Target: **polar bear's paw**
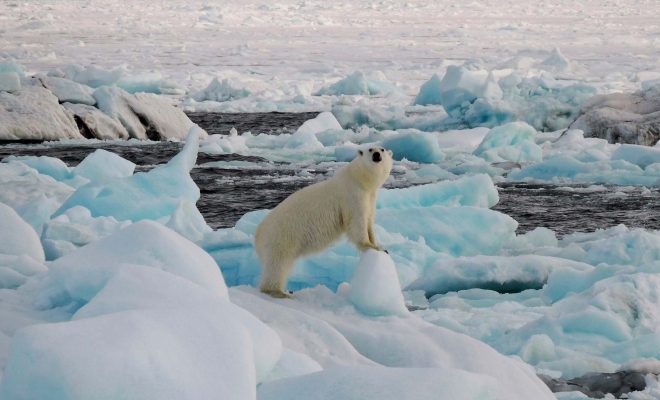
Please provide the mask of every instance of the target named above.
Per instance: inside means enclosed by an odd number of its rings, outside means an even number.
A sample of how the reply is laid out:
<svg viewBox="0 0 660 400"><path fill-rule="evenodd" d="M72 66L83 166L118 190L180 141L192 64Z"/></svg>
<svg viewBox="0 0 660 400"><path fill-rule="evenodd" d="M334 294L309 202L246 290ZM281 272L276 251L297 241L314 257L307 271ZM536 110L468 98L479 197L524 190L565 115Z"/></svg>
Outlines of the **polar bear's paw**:
<svg viewBox="0 0 660 400"><path fill-rule="evenodd" d="M264 293L274 298L290 298L293 296L289 293L288 293L278 290L268 290L266 291L261 291Z"/></svg>

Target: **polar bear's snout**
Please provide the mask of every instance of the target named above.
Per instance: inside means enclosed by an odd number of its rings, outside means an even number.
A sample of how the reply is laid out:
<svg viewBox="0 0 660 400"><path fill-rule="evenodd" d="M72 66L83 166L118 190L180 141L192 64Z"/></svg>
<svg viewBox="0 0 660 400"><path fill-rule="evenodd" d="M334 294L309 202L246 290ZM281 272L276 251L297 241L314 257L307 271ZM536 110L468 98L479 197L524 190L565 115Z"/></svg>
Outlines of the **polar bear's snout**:
<svg viewBox="0 0 660 400"><path fill-rule="evenodd" d="M376 151L377 152L374 152L372 156L372 160L375 162L380 162L382 159L380 152Z"/></svg>

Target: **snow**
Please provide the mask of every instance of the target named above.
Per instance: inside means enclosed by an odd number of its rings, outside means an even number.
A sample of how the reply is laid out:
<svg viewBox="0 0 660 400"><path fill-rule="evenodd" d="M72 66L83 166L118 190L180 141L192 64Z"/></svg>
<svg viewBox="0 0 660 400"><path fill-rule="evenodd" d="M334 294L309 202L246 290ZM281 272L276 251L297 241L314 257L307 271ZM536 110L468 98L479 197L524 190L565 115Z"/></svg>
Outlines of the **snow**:
<svg viewBox="0 0 660 400"><path fill-rule="evenodd" d="M361 366L337 367L300 377L264 384L259 388L257 398L261 400L292 399L306 399L335 400L359 397L365 400L394 400L428 398L434 398L440 393L453 399L495 399L505 395L494 379L449 368L392 368ZM453 384L459 380L464 387L458 388Z"/></svg>
<svg viewBox="0 0 660 400"><path fill-rule="evenodd" d="M5 373L4 385L0 388L3 398L14 399L47 398L74 399L88 398L111 399L120 397L158 399L174 396L189 399L217 396L228 396L238 399L254 398L255 389L248 338L244 328L226 315L207 315L208 319L202 319L183 310L165 310L161 309L116 313L99 317L50 325L34 325L21 330L14 338ZM208 362L213 359L225 359L233 362Z"/></svg>
<svg viewBox="0 0 660 400"><path fill-rule="evenodd" d="M362 255L349 284L339 288L338 291L345 291L348 300L360 311L368 315L405 315L407 311L393 260L387 253L381 251L367 250Z"/></svg>
<svg viewBox="0 0 660 400"><path fill-rule="evenodd" d="M503 390L514 398L553 398L548 390L522 362L498 354L489 347L470 338L430 324L414 316L410 318L390 317L365 317L342 297L322 287L297 292L293 300L269 301L256 294L256 290L241 287L229 290L232 301L249 311L263 317L265 322L283 337L283 345L295 344L298 352L304 352L304 346L309 338L318 342L321 338L328 342L332 337L341 338L343 343L358 351L372 360L371 362L352 362L352 364L365 365L364 369L389 367L382 372L403 368L448 369L461 373L475 374L481 381L498 382L491 389L497 391ZM323 376L326 370L347 368L331 362L326 366L328 354L316 345L317 350L309 355L327 369L315 376ZM290 393L291 388L284 387L285 382L299 382L302 386L305 378L298 377L262 385L264 391L270 385L287 391L273 393ZM394 379L392 384L395 389L410 388L409 379L399 380ZM279 322L292 319L298 322L293 325ZM321 326L325 334L319 338ZM301 323L308 327L300 330ZM365 379L374 374L366 373ZM305 377L313 378L314 374ZM461 386L461 392L466 389Z"/></svg>

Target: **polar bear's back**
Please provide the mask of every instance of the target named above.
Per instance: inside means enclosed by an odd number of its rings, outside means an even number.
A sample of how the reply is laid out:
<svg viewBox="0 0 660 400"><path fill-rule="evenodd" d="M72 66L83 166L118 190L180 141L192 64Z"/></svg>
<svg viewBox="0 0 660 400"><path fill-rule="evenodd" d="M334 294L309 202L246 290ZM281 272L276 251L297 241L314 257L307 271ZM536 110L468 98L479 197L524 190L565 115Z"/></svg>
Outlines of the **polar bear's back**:
<svg viewBox="0 0 660 400"><path fill-rule="evenodd" d="M268 255L284 258L310 254L320 251L339 238L343 232L342 203L343 190L333 178L304 188L294 193L273 209L257 228L255 239L255 246L257 253L260 257ZM277 256L271 252L278 252Z"/></svg>

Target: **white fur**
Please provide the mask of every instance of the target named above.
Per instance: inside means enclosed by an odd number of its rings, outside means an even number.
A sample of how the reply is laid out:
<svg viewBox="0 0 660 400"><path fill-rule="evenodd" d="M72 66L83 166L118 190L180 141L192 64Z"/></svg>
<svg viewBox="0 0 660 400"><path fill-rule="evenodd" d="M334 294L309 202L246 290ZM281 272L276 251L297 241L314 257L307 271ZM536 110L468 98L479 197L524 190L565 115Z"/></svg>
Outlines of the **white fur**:
<svg viewBox="0 0 660 400"><path fill-rule="evenodd" d="M289 297L285 290L287 280L297 258L322 251L345 233L350 241L361 251L371 248L380 250L373 232L376 196L377 191L389 175L392 167L392 153L380 147L373 147L361 151L353 161L338 171L331 179L308 186L292 194L270 212L257 228L255 239L255 248L261 264L261 291L276 297ZM380 153L382 159L379 163L372 160L374 152Z"/></svg>

